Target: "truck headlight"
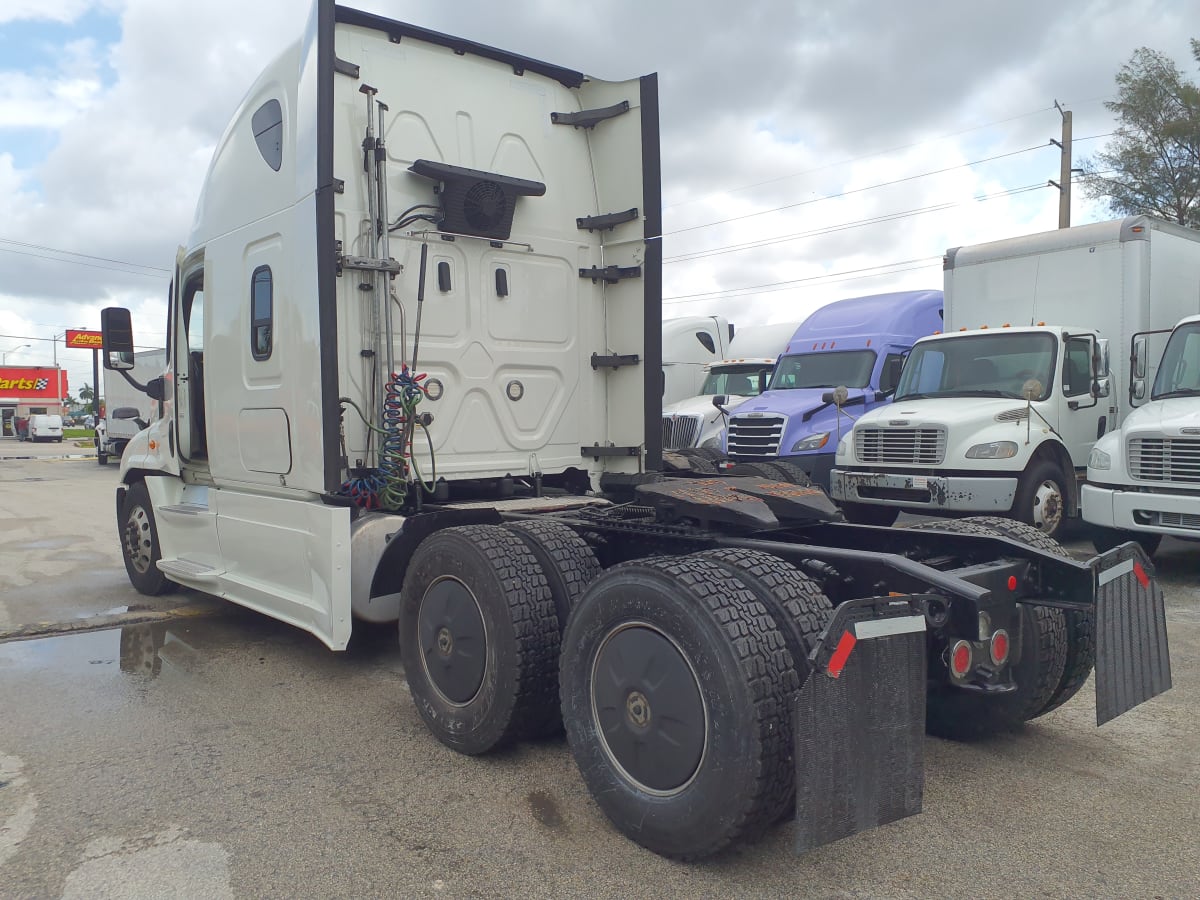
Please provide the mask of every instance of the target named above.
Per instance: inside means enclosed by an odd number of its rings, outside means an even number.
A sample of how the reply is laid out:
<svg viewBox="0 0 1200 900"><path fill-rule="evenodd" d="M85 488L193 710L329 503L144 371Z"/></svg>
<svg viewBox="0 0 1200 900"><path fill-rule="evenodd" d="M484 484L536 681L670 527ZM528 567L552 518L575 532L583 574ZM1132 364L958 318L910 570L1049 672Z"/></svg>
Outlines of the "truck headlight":
<svg viewBox="0 0 1200 900"><path fill-rule="evenodd" d="M719 432L703 442L700 446L703 449L721 449L721 440L722 434Z"/></svg>
<svg viewBox="0 0 1200 900"><path fill-rule="evenodd" d="M815 433L804 438L795 443L792 448L792 453L808 451L813 451L824 447L828 441L831 432L824 432L822 433Z"/></svg>
<svg viewBox="0 0 1200 900"><path fill-rule="evenodd" d="M1101 470L1107 470L1111 468L1111 458L1110 454L1094 446L1089 455L1088 466L1090 468Z"/></svg>
<svg viewBox="0 0 1200 900"><path fill-rule="evenodd" d="M852 432L847 432L840 440L835 453L836 457L846 457L850 455L852 446L851 439Z"/></svg>
<svg viewBox="0 0 1200 900"><path fill-rule="evenodd" d="M979 459L1007 459L1015 456L1017 452L1017 443L1010 441L996 441L972 446L966 453L966 458Z"/></svg>

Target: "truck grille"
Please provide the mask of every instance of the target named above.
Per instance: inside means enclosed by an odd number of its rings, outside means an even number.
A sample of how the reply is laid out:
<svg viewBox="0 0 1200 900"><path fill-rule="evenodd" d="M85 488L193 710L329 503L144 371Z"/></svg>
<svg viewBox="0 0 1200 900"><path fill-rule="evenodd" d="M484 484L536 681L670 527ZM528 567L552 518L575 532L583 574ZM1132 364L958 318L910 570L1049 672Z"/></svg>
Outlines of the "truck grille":
<svg viewBox="0 0 1200 900"><path fill-rule="evenodd" d="M662 416L663 430L662 445L664 449L682 449L694 447L700 432L702 417L697 415Z"/></svg>
<svg viewBox="0 0 1200 900"><path fill-rule="evenodd" d="M859 462L902 464L938 465L943 462L947 440L945 430L940 428L924 428L920 429L864 427L860 426L854 429L855 451Z"/></svg>
<svg viewBox="0 0 1200 900"><path fill-rule="evenodd" d="M1159 525L1194 530L1200 530L1200 515L1192 514L1165 512L1160 512L1155 514L1151 514L1151 520L1156 514Z"/></svg>
<svg viewBox="0 0 1200 900"><path fill-rule="evenodd" d="M1134 438L1129 441L1128 456L1130 473L1133 478L1146 481L1200 483L1200 440L1192 439Z"/></svg>
<svg viewBox="0 0 1200 900"><path fill-rule="evenodd" d="M781 416L764 416L758 417L736 416L731 418L728 431L727 448L728 455L735 459L768 459L777 457L787 419Z"/></svg>

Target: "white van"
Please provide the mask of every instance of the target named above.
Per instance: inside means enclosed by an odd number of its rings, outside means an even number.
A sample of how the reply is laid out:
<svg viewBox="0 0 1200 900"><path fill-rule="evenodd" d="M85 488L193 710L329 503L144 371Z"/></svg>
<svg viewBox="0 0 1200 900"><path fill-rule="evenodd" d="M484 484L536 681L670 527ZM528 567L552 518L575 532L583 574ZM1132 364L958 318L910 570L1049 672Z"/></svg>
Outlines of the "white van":
<svg viewBox="0 0 1200 900"><path fill-rule="evenodd" d="M29 416L28 427L28 439L35 442L40 441L56 441L61 443L63 439L63 425L62 416L55 414L37 414Z"/></svg>

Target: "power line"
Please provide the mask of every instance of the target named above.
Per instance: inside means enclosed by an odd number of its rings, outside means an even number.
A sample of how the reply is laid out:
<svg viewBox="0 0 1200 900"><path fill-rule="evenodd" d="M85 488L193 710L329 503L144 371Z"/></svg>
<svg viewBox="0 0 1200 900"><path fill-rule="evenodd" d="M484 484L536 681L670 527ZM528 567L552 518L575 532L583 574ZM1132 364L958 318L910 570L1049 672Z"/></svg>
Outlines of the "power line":
<svg viewBox="0 0 1200 900"><path fill-rule="evenodd" d="M729 218L668 231L663 233L664 237L737 221L824 201L848 196L884 187L890 186L985 163L1037 150L1045 149L1045 143L993 156L987 158L901 178L890 181L798 202Z"/></svg>
<svg viewBox="0 0 1200 900"><path fill-rule="evenodd" d="M766 238L740 244L723 246L664 258L663 264L687 261L767 246L799 239L838 232L868 225L885 223L928 213L948 210L974 202L979 202L1034 191L1044 190L1048 185L1040 183L971 198L967 201L949 201L925 207L885 214L813 230Z"/></svg>
<svg viewBox="0 0 1200 900"><path fill-rule="evenodd" d="M904 150L922 146L993 126L1010 122L1052 110L1052 106L1035 110L999 120L964 129L926 140L898 146L846 159L803 171L781 176L750 184L716 191L709 194L664 207L669 209L690 204L713 197L749 189L823 171L840 166Z"/></svg>
<svg viewBox="0 0 1200 900"><path fill-rule="evenodd" d="M940 265L943 256L935 256L906 260L832 273L828 273L785 281L676 296L663 298L663 303L694 302L703 299L711 300L744 296L748 293L767 293L785 289L799 284L846 275L851 275L899 266L907 266L915 264L914 269L930 267L935 262ZM895 274L890 272L877 272L878 275ZM908 271L911 269L903 269L897 271Z"/></svg>
<svg viewBox="0 0 1200 900"><path fill-rule="evenodd" d="M65 255L77 256L89 259L163 272L169 274L171 270L163 267L146 265L115 259L76 252L48 246L24 242L0 237L0 243L6 243L29 248L48 251Z"/></svg>
<svg viewBox="0 0 1200 900"><path fill-rule="evenodd" d="M64 263L129 274L161 279L165 275L146 272L139 272L99 265L92 263L44 255L22 250L0 247L0 252L4 252L49 260ZM169 274L168 270L163 270L164 273Z"/></svg>

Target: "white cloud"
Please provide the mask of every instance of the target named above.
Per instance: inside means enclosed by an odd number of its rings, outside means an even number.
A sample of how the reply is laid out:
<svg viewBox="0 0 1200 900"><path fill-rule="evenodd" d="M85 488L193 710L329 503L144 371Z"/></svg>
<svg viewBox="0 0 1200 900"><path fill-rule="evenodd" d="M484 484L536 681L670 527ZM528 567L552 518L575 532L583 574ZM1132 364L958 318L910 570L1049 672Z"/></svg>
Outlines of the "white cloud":
<svg viewBox="0 0 1200 900"><path fill-rule="evenodd" d="M1113 75L1139 44L1161 49L1196 77L1187 45L1192 8L1185 0L1100 0L1058 5L1019 0L998 7L942 0L899 6L879 0L728 5L694 0L614 1L602 7L536 0L510 3L361 0L365 9L609 78L660 72L665 231L671 231L788 205L784 210L664 237L667 257L807 232L805 237L668 264L663 291L669 298L720 290L724 296L667 305L667 315L724 312L744 323L793 318L821 302L855 294L940 285L939 257L947 247L1055 227L1058 199L1051 189L978 201L980 197L1058 177L1057 156L1046 142L1059 134L1055 98L1074 109L1076 137L1107 133L1113 124L1101 101L1113 93ZM55 147L37 164L22 170L0 152L0 236L148 266L171 267L176 244L185 241L211 150L236 104L263 64L300 32L309 0L99 0L3 0L0 25L22 19L73 23L91 6L120 14L120 40L111 47L84 40L59 48L52 71L0 73L0 148L7 128L39 125L57 131ZM127 274L0 251L0 332L47 335L81 324L96 327L101 306L132 306L141 344L160 343L167 274ZM1039 150L879 188L874 186L1028 147ZM934 260L912 271L853 272L897 261ZM843 225L932 206L945 208L874 224ZM1105 216L1076 194L1075 221ZM730 301L728 291L790 282ZM1078 144L1078 155L1100 149L1102 140ZM80 372L90 381L90 359Z"/></svg>

